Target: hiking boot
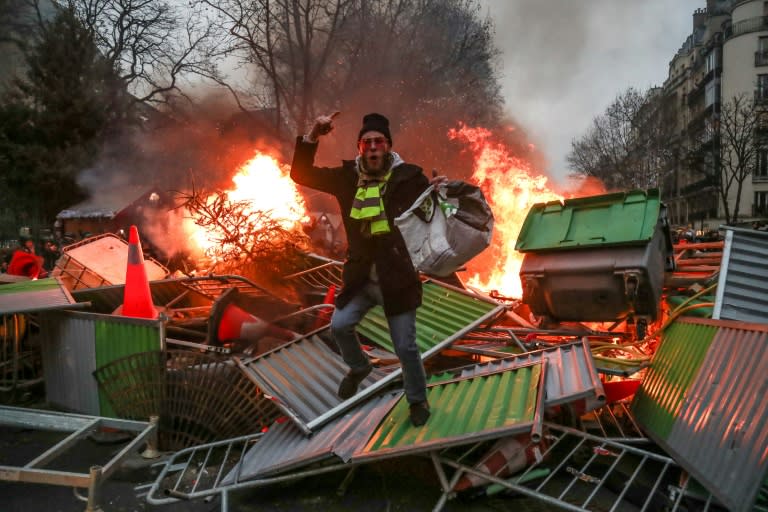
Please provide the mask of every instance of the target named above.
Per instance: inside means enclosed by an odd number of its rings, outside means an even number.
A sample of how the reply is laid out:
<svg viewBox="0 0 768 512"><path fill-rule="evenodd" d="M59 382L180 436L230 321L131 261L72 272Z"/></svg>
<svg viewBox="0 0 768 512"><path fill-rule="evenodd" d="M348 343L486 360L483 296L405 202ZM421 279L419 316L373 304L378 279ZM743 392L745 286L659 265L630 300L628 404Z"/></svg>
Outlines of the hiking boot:
<svg viewBox="0 0 768 512"><path fill-rule="evenodd" d="M355 395L361 382L369 375L373 368L373 367L370 363L366 366L359 369L350 369L350 370L340 383L337 394L340 398L345 400L350 398Z"/></svg>
<svg viewBox="0 0 768 512"><path fill-rule="evenodd" d="M430 416L430 409L429 405L427 401L411 404L409 408L410 412L410 418L411 422L414 426L419 427L425 424Z"/></svg>

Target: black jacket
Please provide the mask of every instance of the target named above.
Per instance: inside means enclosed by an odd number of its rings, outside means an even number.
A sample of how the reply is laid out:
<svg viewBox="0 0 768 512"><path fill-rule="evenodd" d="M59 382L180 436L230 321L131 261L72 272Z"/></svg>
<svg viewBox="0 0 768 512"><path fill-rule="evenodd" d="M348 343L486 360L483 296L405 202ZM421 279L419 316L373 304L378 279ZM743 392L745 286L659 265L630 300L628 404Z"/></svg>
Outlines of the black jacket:
<svg viewBox="0 0 768 512"><path fill-rule="evenodd" d="M355 161L343 161L341 167L314 167L314 159L318 144L306 143L298 136L290 176L295 182L333 195L338 201L348 240L348 252L343 271L343 287L336 300L336 306L342 308L366 284L371 272L371 265L375 263L384 302L384 310L387 315L395 315L415 309L421 305L422 293L421 281L412 263L402 236L394 223L394 219L410 207L422 192L429 186L429 182L419 166L404 163L394 168L385 188L383 198L385 211L389 222L391 233L375 236L366 236L361 230L364 223L349 216L357 186L358 178Z"/></svg>

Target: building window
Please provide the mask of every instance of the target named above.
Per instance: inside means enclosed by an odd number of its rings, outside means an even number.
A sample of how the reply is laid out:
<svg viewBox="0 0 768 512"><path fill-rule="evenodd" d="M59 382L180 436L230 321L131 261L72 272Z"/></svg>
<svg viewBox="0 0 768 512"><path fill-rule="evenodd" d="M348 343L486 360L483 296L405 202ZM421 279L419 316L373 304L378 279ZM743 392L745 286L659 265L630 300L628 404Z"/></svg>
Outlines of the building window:
<svg viewBox="0 0 768 512"><path fill-rule="evenodd" d="M755 57L755 66L763 66L768 65L768 37L758 37L758 46L757 51Z"/></svg>
<svg viewBox="0 0 768 512"><path fill-rule="evenodd" d="M756 177L768 178L768 149L759 149L757 157L757 164L754 175Z"/></svg>
<svg viewBox="0 0 768 512"><path fill-rule="evenodd" d="M711 72L717 68L719 64L719 48L714 48L706 55L706 71L707 73ZM765 49L768 50L768 45ZM768 40L768 37L764 38ZM768 41L765 42L768 44Z"/></svg>
<svg viewBox="0 0 768 512"><path fill-rule="evenodd" d="M755 216L760 215L764 215L768 214L768 191L762 191L760 192L754 192L754 196L753 207Z"/></svg>
<svg viewBox="0 0 768 512"><path fill-rule="evenodd" d="M719 85L717 81L711 81L706 84L705 89L705 107L709 107L717 102L718 102L719 89ZM768 80L766 83L765 98L768 99Z"/></svg>
<svg viewBox="0 0 768 512"><path fill-rule="evenodd" d="M757 74L757 79L756 100L764 101L768 99L768 74Z"/></svg>

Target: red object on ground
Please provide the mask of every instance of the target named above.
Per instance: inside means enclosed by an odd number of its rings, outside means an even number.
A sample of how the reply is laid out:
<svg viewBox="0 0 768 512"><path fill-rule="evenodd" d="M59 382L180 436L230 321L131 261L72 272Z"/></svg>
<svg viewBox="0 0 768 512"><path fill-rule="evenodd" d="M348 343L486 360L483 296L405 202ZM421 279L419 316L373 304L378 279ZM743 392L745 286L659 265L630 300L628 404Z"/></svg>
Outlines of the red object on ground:
<svg viewBox="0 0 768 512"><path fill-rule="evenodd" d="M631 380L611 381L602 383L606 398L606 404L610 404L628 397L634 394L642 381L638 379L629 379Z"/></svg>
<svg viewBox="0 0 768 512"><path fill-rule="evenodd" d="M10 275L25 276L34 279L38 278L43 271L42 262L42 258L30 253L20 250L16 250L13 255L6 272Z"/></svg>
<svg viewBox="0 0 768 512"><path fill-rule="evenodd" d="M329 324L332 314L334 308L323 308L318 311L312 330L318 329ZM328 304L333 305L335 301L336 286L332 283L328 288L327 292L323 300L322 304Z"/></svg>
<svg viewBox="0 0 768 512"><path fill-rule="evenodd" d="M253 315L252 315L235 305L229 303L224 310L216 332L218 340L222 342L234 340L244 340L255 341L264 336L270 336L281 340L288 341L292 340L296 337L296 333L287 329L282 328Z"/></svg>
<svg viewBox="0 0 768 512"><path fill-rule="evenodd" d="M124 299L120 314L124 316L153 319L158 317L159 313L153 304L142 251L136 226L132 224L130 228L127 266L124 293Z"/></svg>
<svg viewBox="0 0 768 512"><path fill-rule="evenodd" d="M532 464L541 461L548 445L544 439L539 443L532 443L529 433L514 436L509 436L499 439L475 467L480 471L489 473L500 478L504 478L519 471ZM489 483L488 479L472 474L464 474L454 486L453 491L459 491Z"/></svg>

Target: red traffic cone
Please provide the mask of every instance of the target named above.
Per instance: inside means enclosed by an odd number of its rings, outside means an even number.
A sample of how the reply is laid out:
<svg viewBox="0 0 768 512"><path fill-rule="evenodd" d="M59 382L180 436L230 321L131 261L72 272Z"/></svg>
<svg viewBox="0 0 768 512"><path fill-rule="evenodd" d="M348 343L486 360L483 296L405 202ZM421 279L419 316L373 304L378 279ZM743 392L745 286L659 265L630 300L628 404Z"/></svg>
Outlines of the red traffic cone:
<svg viewBox="0 0 768 512"><path fill-rule="evenodd" d="M236 288L230 288L221 295L214 305L209 323L209 343L216 345L235 341L258 342L262 337L269 336L284 341L291 341L297 337L297 333L275 325L249 313L234 304L238 293Z"/></svg>
<svg viewBox="0 0 768 512"><path fill-rule="evenodd" d="M119 314L124 316L155 319L160 314L153 304L142 251L136 226L130 226L128 256L123 305L119 309Z"/></svg>
<svg viewBox="0 0 768 512"><path fill-rule="evenodd" d="M39 277L43 270L41 262L43 259L33 254L30 254L20 250L16 250L13 254L6 273L10 275L25 276L35 280Z"/></svg>

